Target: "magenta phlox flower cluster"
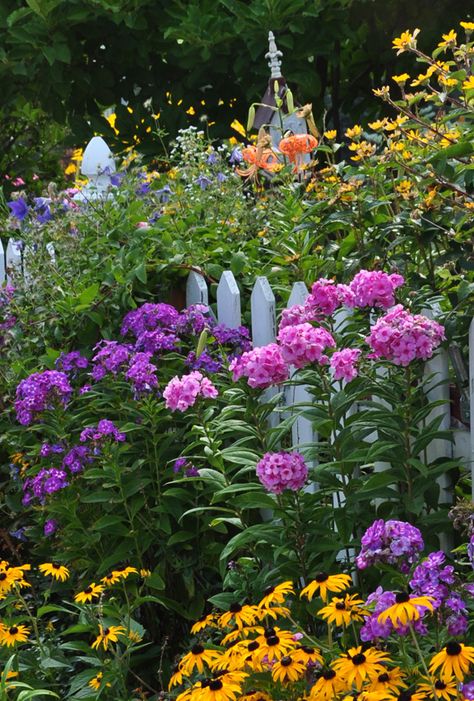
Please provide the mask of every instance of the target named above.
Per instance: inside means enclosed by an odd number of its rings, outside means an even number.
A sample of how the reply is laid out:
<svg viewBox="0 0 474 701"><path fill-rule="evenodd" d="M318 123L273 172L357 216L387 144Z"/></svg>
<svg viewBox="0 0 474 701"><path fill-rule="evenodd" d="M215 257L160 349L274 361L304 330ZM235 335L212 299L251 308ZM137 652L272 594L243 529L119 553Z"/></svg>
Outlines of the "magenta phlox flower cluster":
<svg viewBox="0 0 474 701"><path fill-rule="evenodd" d="M209 307L201 304L197 304L189 307L182 311L180 314L176 324L176 331L181 335L198 335L205 329L211 329L216 324L211 316Z"/></svg>
<svg viewBox="0 0 474 701"><path fill-rule="evenodd" d="M36 498L39 502L43 504L48 496L64 488L69 484L66 471L54 468L48 469L43 468L35 477L26 479L23 484L23 489L24 493L22 501L23 505L27 506Z"/></svg>
<svg viewBox="0 0 474 701"><path fill-rule="evenodd" d="M203 371L210 374L220 371L223 367L223 361L220 355L217 359L212 357L209 351L205 350L197 357L195 352L191 351L186 358L185 363L191 370L196 370Z"/></svg>
<svg viewBox="0 0 474 701"><path fill-rule="evenodd" d="M377 321L366 340L372 349L371 358L383 358L392 362L397 365L406 366L415 359L425 360L431 357L434 351L445 338L444 328L436 322L422 315L413 315L406 310L401 305L397 305Z"/></svg>
<svg viewBox="0 0 474 701"><path fill-rule="evenodd" d="M178 458L174 463L173 467L173 471L176 475L182 471L186 477L195 477L199 476L199 472L197 468L186 458Z"/></svg>
<svg viewBox="0 0 474 701"><path fill-rule="evenodd" d="M156 329L149 331L145 331L138 336L135 345L135 349L154 354L166 351L176 350L179 340L175 333L165 329Z"/></svg>
<svg viewBox="0 0 474 701"><path fill-rule="evenodd" d="M255 388L264 388L281 383L288 379L289 375L289 368L283 356L281 348L275 343L265 345L244 353L239 358L234 358L230 364L229 368L235 381L245 376L249 386Z"/></svg>
<svg viewBox="0 0 474 701"><path fill-rule="evenodd" d="M380 271L372 271L362 270L356 274L349 286L351 296L346 298L345 304L351 307L366 307L387 309L391 307L395 304L395 298L394 294L395 290L405 282L403 276L396 274L390 274Z"/></svg>
<svg viewBox="0 0 474 701"><path fill-rule="evenodd" d="M438 608L444 604L450 593L450 587L454 582L454 567L450 565L445 565L446 555L441 551L433 552L414 569L412 576L409 582L409 586L417 596L429 596L433 597L433 604L434 608Z"/></svg>
<svg viewBox="0 0 474 701"><path fill-rule="evenodd" d="M360 554L356 558L356 564L359 569L364 569L371 565L379 563L385 563L398 566L403 571L407 571L407 565L413 564L418 558L424 547L423 539L420 530L406 522L394 520L385 521L381 519L375 521L366 531L362 537L361 542L362 546Z"/></svg>
<svg viewBox="0 0 474 701"><path fill-rule="evenodd" d="M28 425L35 421L44 410L51 409L57 405L66 405L73 391L66 374L58 371L49 370L44 372L34 373L19 383L16 390L16 396L15 407L17 419L21 425Z"/></svg>
<svg viewBox="0 0 474 701"><path fill-rule="evenodd" d="M140 307L127 313L122 322L121 333L124 336L129 333L137 338L146 331L152 331L158 328L175 329L180 317L179 313L173 306L163 303L154 304L152 303L145 303Z"/></svg>
<svg viewBox="0 0 474 701"><path fill-rule="evenodd" d="M94 347L94 351L97 351L93 358L93 367L91 376L94 381L99 381L108 373L115 375L126 368L131 352L131 346L118 343L115 341L103 340Z"/></svg>
<svg viewBox="0 0 474 701"><path fill-rule="evenodd" d="M51 444L46 442L41 445L39 453L40 457L48 457L55 454L60 454L64 452L64 446L60 444Z"/></svg>
<svg viewBox="0 0 474 701"><path fill-rule="evenodd" d="M163 396L165 400L166 407L172 411L179 411L183 412L194 405L199 396L206 398L214 398L218 396L218 391L210 380L202 375L199 371L194 371L181 377L176 376L171 379L163 392Z"/></svg>
<svg viewBox="0 0 474 701"><path fill-rule="evenodd" d="M357 349L348 349L348 348L333 353L330 360L330 364L333 374L335 380L344 380L348 383L355 378L358 374L357 362L361 354L361 350Z"/></svg>
<svg viewBox="0 0 474 701"><path fill-rule="evenodd" d="M295 451L291 452L281 451L280 452L266 453L257 464L256 471L258 478L266 490L275 494L280 494L285 490L297 491L303 487L308 477L308 469L302 455Z"/></svg>
<svg viewBox="0 0 474 701"><path fill-rule="evenodd" d="M129 367L124 377L131 382L133 386L136 396L144 392L149 392L158 386L158 380L156 376L157 368L151 361L152 353L148 352L140 352L134 354L131 359Z"/></svg>
<svg viewBox="0 0 474 701"><path fill-rule="evenodd" d="M93 459L88 446L83 445L79 445L71 448L64 457L61 466L63 470L69 470L72 474L76 474L82 472L86 464L90 464L93 460Z"/></svg>
<svg viewBox="0 0 474 701"><path fill-rule="evenodd" d="M301 324L307 322L316 321L315 316L313 311L304 305L294 305L284 310L283 309L279 325L279 332L286 327Z"/></svg>
<svg viewBox="0 0 474 701"><path fill-rule="evenodd" d="M311 292L305 302L304 307L307 311L313 313L313 318L317 319L323 316L331 316L337 308L341 306L347 298L347 294L345 286L336 284L333 280L321 278L312 284Z"/></svg>
<svg viewBox="0 0 474 701"><path fill-rule="evenodd" d="M68 374L76 375L79 371L87 368L89 363L87 358L78 351L72 351L68 353L62 353L56 361L55 365L57 369Z"/></svg>
<svg viewBox="0 0 474 701"><path fill-rule="evenodd" d="M469 680L471 681L460 683L460 690L464 701L474 701L474 680Z"/></svg>
<svg viewBox="0 0 474 701"><path fill-rule="evenodd" d="M49 519L45 522L44 526L44 530L43 531L45 536L48 537L52 535L57 531L58 527L58 522L54 519Z"/></svg>
<svg viewBox="0 0 474 701"><path fill-rule="evenodd" d="M211 325L210 332L215 339L218 345L232 347L233 353L239 355L244 352L250 351L252 347L249 330L244 325L234 329L228 327L223 324L214 324L216 325Z"/></svg>
<svg viewBox="0 0 474 701"><path fill-rule="evenodd" d="M111 420L105 419L101 419L96 426L88 427L81 432L80 437L80 442L83 443L88 442L97 443L101 443L108 439L109 439L115 442L122 442L126 440L126 434L120 431Z"/></svg>
<svg viewBox="0 0 474 701"><path fill-rule="evenodd" d="M287 326L280 330L278 336L278 340L284 361L289 365L293 365L297 368L302 368L312 363L317 363L323 365L328 363L329 359L325 352L328 348L336 346L335 340L327 330L321 327L315 327L308 323L304 323L293 326Z"/></svg>

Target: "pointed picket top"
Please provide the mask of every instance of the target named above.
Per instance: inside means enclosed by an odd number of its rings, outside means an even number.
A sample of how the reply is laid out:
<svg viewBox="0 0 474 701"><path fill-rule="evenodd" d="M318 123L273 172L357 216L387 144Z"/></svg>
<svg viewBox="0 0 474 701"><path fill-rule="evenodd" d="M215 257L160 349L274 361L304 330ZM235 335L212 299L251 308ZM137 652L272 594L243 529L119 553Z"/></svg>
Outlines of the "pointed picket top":
<svg viewBox="0 0 474 701"><path fill-rule="evenodd" d="M283 53L279 50L277 48L274 35L272 31L269 31L268 37L269 47L269 51L264 55L268 60L268 65L270 69L271 73L271 79L277 79L282 77L281 71L281 67L282 61L280 60L283 55Z"/></svg>
<svg viewBox="0 0 474 701"><path fill-rule="evenodd" d="M1 239L0 240L0 285L1 285L5 282L6 278L5 263L5 253L3 245Z"/></svg>
<svg viewBox="0 0 474 701"><path fill-rule="evenodd" d="M224 271L217 288L217 313L219 323L225 324L230 328L238 328L241 324L241 315L240 292L233 274L231 271Z"/></svg>
<svg viewBox="0 0 474 701"><path fill-rule="evenodd" d="M207 284L203 276L195 271L191 271L188 277L186 287L186 304L188 307L196 304L208 305L208 289Z"/></svg>
<svg viewBox="0 0 474 701"><path fill-rule="evenodd" d="M19 240L15 240L10 238L8 242L6 253L6 262L7 282L12 282L12 277L10 273L15 269L17 270L21 270L22 262L22 254L23 242Z"/></svg>
<svg viewBox="0 0 474 701"><path fill-rule="evenodd" d="M263 276L259 276L256 280L251 295L251 313L252 335L253 347L259 347L274 342L276 335L276 304L275 297L267 278Z"/></svg>
<svg viewBox="0 0 474 701"><path fill-rule="evenodd" d="M95 135L89 142L84 152L80 170L83 175L89 178L93 178L102 174L106 171L107 173L111 173L115 172L116 168L112 153L109 147L103 138Z"/></svg>
<svg viewBox="0 0 474 701"><path fill-rule="evenodd" d="M287 304L287 309L295 305L303 305L309 295L308 290L304 282L298 281L293 284L292 288Z"/></svg>

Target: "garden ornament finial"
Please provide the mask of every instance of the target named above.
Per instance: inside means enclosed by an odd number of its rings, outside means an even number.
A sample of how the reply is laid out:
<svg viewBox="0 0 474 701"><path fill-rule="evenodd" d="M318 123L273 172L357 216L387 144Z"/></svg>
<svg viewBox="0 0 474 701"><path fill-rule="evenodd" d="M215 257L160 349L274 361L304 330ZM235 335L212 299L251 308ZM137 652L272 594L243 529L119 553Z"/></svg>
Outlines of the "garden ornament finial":
<svg viewBox="0 0 474 701"><path fill-rule="evenodd" d="M280 59L283 55L281 51L277 49L275 38L272 31L269 31L268 39L269 43L269 51L265 54L265 58L269 58L268 65L271 70L271 79L277 79L282 77L280 68L282 63Z"/></svg>

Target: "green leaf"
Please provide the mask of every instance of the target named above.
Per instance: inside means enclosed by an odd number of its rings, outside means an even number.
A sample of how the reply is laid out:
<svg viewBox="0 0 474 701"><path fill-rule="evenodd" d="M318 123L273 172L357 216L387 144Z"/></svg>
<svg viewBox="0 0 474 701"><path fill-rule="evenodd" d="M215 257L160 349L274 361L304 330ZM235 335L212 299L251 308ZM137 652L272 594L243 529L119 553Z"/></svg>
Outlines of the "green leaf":
<svg viewBox="0 0 474 701"><path fill-rule="evenodd" d="M79 296L78 300L80 305L90 305L91 302L94 301L98 294L100 287L100 283L93 283L82 292Z"/></svg>

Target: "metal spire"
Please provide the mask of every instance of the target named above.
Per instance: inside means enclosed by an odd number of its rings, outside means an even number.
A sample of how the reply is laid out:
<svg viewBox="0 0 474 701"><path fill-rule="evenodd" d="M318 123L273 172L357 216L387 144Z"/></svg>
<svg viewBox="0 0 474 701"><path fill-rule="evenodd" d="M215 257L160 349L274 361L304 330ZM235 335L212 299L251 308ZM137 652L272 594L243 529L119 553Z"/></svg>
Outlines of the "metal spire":
<svg viewBox="0 0 474 701"><path fill-rule="evenodd" d="M269 43L269 51L265 54L265 58L269 59L268 61L268 65L271 70L271 79L277 79L282 77L280 68L282 63L280 59L283 55L281 51L277 49L274 36L272 31L269 31L268 39Z"/></svg>

